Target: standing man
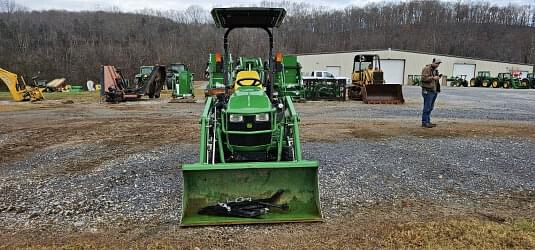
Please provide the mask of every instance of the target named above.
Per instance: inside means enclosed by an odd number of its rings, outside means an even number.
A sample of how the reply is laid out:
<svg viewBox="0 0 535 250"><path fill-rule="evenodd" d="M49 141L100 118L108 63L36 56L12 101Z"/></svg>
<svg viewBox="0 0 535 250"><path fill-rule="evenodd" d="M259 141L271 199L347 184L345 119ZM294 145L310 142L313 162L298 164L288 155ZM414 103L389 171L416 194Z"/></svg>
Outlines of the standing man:
<svg viewBox="0 0 535 250"><path fill-rule="evenodd" d="M422 116L422 127L427 128L431 128L436 127L436 124L431 123L431 113L434 107L435 101L440 90L440 85L439 81L441 76L438 72L438 68L441 62L441 59L433 59L433 62L429 65L425 66L422 71L422 81L421 85L422 89L422 94L424 101Z"/></svg>

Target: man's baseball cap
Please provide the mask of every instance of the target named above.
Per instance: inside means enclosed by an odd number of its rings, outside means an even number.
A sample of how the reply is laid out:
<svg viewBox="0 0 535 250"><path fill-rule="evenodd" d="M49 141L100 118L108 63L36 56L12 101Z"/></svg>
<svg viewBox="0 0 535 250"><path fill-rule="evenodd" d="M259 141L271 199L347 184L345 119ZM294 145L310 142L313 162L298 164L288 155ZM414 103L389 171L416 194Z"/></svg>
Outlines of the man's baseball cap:
<svg viewBox="0 0 535 250"><path fill-rule="evenodd" d="M438 64L442 63L443 62L439 59L433 59L433 63Z"/></svg>

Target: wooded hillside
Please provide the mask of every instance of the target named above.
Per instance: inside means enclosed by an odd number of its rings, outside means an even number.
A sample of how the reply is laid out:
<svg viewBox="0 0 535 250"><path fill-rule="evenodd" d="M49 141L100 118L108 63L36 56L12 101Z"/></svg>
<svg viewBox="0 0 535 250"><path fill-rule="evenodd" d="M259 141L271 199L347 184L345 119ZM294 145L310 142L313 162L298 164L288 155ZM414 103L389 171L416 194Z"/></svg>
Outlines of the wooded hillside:
<svg viewBox="0 0 535 250"><path fill-rule="evenodd" d="M28 76L41 72L44 79L67 77L71 83L82 83L89 79L99 79L99 65L112 64L123 68L127 76L132 76L140 65L167 64L173 62L184 62L190 64L199 79L204 71L209 52L222 51L222 31L215 28L207 11L195 6L183 11L166 11L145 10L138 13L104 12L29 11L24 8L0 7L0 67ZM351 7L341 10L328 10L304 4L286 3L263 3L264 6L284 6L289 11L286 21L275 34L276 49L285 53L306 53L391 48L535 64L535 6L516 6L498 7L485 3L449 3L437 1L413 1L394 4L373 4L362 7ZM234 54L265 56L267 41L264 33L253 30L237 31L230 36Z"/></svg>

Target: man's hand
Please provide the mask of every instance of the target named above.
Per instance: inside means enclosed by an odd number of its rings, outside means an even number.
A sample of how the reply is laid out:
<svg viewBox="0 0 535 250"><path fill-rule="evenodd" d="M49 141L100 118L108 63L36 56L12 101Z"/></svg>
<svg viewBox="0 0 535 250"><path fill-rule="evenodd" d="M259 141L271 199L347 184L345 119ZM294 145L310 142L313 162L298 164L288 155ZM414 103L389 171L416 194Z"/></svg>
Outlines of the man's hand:
<svg viewBox="0 0 535 250"><path fill-rule="evenodd" d="M440 80L440 77L438 76L433 76L432 79L435 80Z"/></svg>

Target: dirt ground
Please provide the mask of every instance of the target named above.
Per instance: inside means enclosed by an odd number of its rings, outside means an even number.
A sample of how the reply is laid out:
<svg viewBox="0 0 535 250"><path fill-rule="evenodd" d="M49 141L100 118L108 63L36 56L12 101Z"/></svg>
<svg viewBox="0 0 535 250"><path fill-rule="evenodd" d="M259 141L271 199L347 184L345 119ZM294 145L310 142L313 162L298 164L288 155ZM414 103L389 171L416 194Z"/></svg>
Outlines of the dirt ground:
<svg viewBox="0 0 535 250"><path fill-rule="evenodd" d="M325 218L325 222L317 223L196 228L181 228L175 223L150 222L119 225L105 222L95 231L83 231L67 229L63 231L27 228L13 229L0 226L0 248L139 248L159 249L164 248L193 249L324 249L387 248L478 248L482 249L505 248L535 248L535 196L532 192L517 193L505 192L500 195L479 198L477 203L485 204L477 207L454 203L449 204L409 197L402 197L394 202L377 202L360 207L341 215ZM7 166L27 159L34 153L68 143L77 144L98 142L105 150L119 147L125 149L124 154L132 154L165 146L171 143L198 144L198 118L203 107L203 103L185 104L170 104L165 101L145 101L115 105L99 103L97 96L82 97L60 96L42 103L10 103L3 101L0 105L0 166ZM532 121L508 121L476 119L441 119L437 128L431 129L420 128L416 118L411 117L360 119L348 117L328 118L314 114L302 116L301 132L304 143L322 142L335 143L350 139L383 140L399 137L432 138L508 138L532 141L535 137ZM66 166L63 173L90 170L115 157L113 154L99 154L72 165ZM309 114L326 107L322 102L297 104L297 109ZM339 104L367 108L360 104Z"/></svg>

